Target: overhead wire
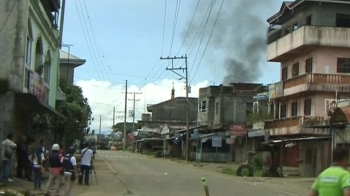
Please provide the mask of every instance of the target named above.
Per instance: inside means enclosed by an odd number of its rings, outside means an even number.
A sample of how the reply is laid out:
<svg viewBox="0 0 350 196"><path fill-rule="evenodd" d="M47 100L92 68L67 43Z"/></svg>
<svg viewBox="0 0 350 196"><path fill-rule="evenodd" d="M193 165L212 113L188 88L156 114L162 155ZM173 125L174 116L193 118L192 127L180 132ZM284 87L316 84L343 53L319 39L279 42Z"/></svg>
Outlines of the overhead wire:
<svg viewBox="0 0 350 196"><path fill-rule="evenodd" d="M196 62L198 55L202 45L205 34L207 27L210 17L211 13L216 2L216 0L212 0L210 6L210 10L206 19L205 26L204 24L203 30L201 36L201 37L197 51L195 57L193 61L193 65ZM189 75L191 75L192 70L190 70Z"/></svg>
<svg viewBox="0 0 350 196"><path fill-rule="evenodd" d="M210 34L204 50L202 54L201 58L196 68L192 78L191 81L191 83L194 78L202 61L208 46L212 36L213 32L215 28L220 14L225 0L222 0L220 7L215 20L213 27Z"/></svg>
<svg viewBox="0 0 350 196"><path fill-rule="evenodd" d="M165 32L166 22L167 8L167 4L168 0L165 0L165 8L164 15L163 28L163 32L162 45L161 56L163 54L164 46Z"/></svg>
<svg viewBox="0 0 350 196"><path fill-rule="evenodd" d="M173 44L175 36L177 25L178 18L181 2L181 0L177 0L175 10L174 22L173 26L172 37L170 48L169 55L171 55Z"/></svg>

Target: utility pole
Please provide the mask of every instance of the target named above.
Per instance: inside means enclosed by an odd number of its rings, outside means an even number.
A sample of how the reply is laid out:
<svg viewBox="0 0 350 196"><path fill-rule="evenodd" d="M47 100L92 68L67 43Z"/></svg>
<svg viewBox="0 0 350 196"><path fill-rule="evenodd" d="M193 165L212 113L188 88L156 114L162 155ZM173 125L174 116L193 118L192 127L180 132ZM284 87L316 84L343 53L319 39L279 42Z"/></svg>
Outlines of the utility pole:
<svg viewBox="0 0 350 196"><path fill-rule="evenodd" d="M186 160L189 161L189 101L188 96L189 92L188 79L188 68L187 53L185 56L177 57L165 57L167 58L160 57L160 60L171 60L171 68L168 68L167 66L166 70L170 70L171 71L177 75L180 76L180 79L185 79L186 87L185 86L186 92L186 103L187 101L186 108L186 152L185 157L186 155ZM185 68L179 67L174 67L174 60L178 60L179 59L184 59L185 61ZM185 76L182 75L177 72L178 71L185 71Z"/></svg>
<svg viewBox="0 0 350 196"><path fill-rule="evenodd" d="M115 112L115 105L113 108L113 122L112 128L113 130L113 126L115 125L115 115L116 117Z"/></svg>
<svg viewBox="0 0 350 196"><path fill-rule="evenodd" d="M100 139L101 135L101 116L100 114L100 118L99 129L99 134L98 139L99 149L101 147L101 143Z"/></svg>
<svg viewBox="0 0 350 196"><path fill-rule="evenodd" d="M132 92L128 94L133 94L133 99L129 99L129 101L133 101L133 110L132 114L133 122L132 128L134 132L135 130L135 115L136 101L140 101L140 99L136 99L136 94L142 94L142 92Z"/></svg>
<svg viewBox="0 0 350 196"><path fill-rule="evenodd" d="M59 33L59 39L58 37L59 43L59 48L62 49L63 32L64 22L65 10L66 4L66 0L62 0L61 16L60 17Z"/></svg>
<svg viewBox="0 0 350 196"><path fill-rule="evenodd" d="M124 125L123 140L123 150L126 150L126 137L127 121L127 87L128 89L127 85L127 81L126 79L125 86L125 101L124 116Z"/></svg>

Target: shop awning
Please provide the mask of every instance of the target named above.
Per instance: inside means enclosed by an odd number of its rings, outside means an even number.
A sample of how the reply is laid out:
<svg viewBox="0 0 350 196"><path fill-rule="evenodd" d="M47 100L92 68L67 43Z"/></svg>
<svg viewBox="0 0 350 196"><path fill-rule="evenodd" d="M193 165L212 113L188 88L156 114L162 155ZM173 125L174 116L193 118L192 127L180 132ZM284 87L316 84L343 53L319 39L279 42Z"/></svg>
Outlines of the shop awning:
<svg viewBox="0 0 350 196"><path fill-rule="evenodd" d="M265 130L263 129L251 129L253 130L248 130L248 131L247 133L249 138L260 137L264 137L265 135Z"/></svg>
<svg viewBox="0 0 350 196"><path fill-rule="evenodd" d="M199 129L209 127L206 125L202 126L189 127L189 130ZM181 130L175 131L175 133L179 133L186 132L186 129Z"/></svg>
<svg viewBox="0 0 350 196"><path fill-rule="evenodd" d="M46 104L41 102L36 96L29 93L16 93L16 104L23 110L30 112L42 112L52 114L58 116L62 118L66 118L65 117L53 108L50 106Z"/></svg>
<svg viewBox="0 0 350 196"><path fill-rule="evenodd" d="M271 140L266 142L262 142L262 144L273 144L285 142L299 142L304 141L321 140L327 140L331 138L328 136L323 136L321 137L305 137L297 138L285 139L281 139Z"/></svg>
<svg viewBox="0 0 350 196"><path fill-rule="evenodd" d="M335 123L346 123L346 124L350 123L350 107L343 107L341 108L336 108L332 114L331 113L330 121L332 124Z"/></svg>

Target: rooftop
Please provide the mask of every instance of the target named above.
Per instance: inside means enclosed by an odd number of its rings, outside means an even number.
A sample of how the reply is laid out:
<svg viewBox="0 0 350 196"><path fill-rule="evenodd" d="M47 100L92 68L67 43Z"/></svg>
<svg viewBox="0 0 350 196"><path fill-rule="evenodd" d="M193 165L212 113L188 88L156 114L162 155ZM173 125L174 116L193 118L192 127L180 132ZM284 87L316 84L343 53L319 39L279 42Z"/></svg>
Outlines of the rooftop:
<svg viewBox="0 0 350 196"><path fill-rule="evenodd" d="M75 67L77 67L84 64L87 61L84 59L82 59L67 52L63 50L60 50L60 63L63 64L70 64L74 66Z"/></svg>
<svg viewBox="0 0 350 196"><path fill-rule="evenodd" d="M272 17L268 18L267 22L271 24L279 24L279 19L285 14L289 12L291 13L295 10L294 9L308 2L312 2L323 3L321 2L327 3L331 3L346 4L350 4L350 1L348 0L297 0L293 1L284 1L281 6L280 10L275 14Z"/></svg>

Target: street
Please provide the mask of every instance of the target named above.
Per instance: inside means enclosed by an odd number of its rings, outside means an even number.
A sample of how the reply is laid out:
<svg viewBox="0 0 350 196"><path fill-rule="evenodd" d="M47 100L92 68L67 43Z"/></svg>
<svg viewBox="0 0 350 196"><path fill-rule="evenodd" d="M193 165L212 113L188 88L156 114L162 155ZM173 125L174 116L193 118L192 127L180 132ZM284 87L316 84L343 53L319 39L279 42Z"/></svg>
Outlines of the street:
<svg viewBox="0 0 350 196"><path fill-rule="evenodd" d="M93 176L93 184L87 189L76 194L80 196L104 195L161 196L205 196L204 188L202 182L202 177L206 178L209 188L210 196L220 196L233 195L248 196L255 195L278 196L290 196L307 195L309 191L305 188L294 183L290 184L287 179L278 179L266 181L261 178L249 178L235 177L194 167L190 164L181 164L168 159L156 158L152 156L143 155L135 153L118 151L98 151L98 155L96 159L96 169L99 185L96 185L95 177Z"/></svg>

